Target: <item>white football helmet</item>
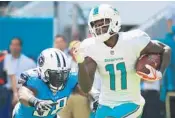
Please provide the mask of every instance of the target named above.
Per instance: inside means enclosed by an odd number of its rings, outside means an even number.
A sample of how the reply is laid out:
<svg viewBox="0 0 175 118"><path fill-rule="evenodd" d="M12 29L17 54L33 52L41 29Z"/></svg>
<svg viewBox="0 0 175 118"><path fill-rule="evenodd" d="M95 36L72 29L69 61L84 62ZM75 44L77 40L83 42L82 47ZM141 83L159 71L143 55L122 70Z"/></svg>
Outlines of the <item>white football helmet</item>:
<svg viewBox="0 0 175 118"><path fill-rule="evenodd" d="M43 79L44 77L45 82L47 82L50 88L53 92L57 92L59 90L63 89L65 86L67 79L69 75L70 69L68 65L68 60L66 55L61 50L54 48L48 48L41 52L41 53L38 59L37 66L40 68Z"/></svg>
<svg viewBox="0 0 175 118"><path fill-rule="evenodd" d="M97 41L102 42L106 41L112 36L118 33L121 27L121 22L120 18L119 13L116 9L111 6L107 4L102 4L96 7L91 9L89 16L89 20L88 23L90 32L95 38L96 36ZM104 20L104 24L102 26L96 27L95 27L94 23L95 21L99 21L100 20ZM108 29L106 33L102 33L102 28L106 26L108 26ZM100 35L96 33L97 28L101 30L101 34ZM105 24L105 19L109 19L110 20L109 24Z"/></svg>

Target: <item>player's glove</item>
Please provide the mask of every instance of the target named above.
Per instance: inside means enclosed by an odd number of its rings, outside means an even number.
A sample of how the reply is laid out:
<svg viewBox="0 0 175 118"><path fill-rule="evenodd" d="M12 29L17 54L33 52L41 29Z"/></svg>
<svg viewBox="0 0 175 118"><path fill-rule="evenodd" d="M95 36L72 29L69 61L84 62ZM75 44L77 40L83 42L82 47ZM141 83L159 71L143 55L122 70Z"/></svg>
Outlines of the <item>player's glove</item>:
<svg viewBox="0 0 175 118"><path fill-rule="evenodd" d="M81 48L80 47L81 42L78 42L76 43L72 46L73 54L75 58L77 63L83 63L84 59L85 59L84 54L84 50Z"/></svg>
<svg viewBox="0 0 175 118"><path fill-rule="evenodd" d="M149 69L150 73L148 74L142 73L144 72L137 71L137 75L143 79L146 80L151 81L160 80L162 77L162 73L151 66L149 65L145 65L146 68Z"/></svg>
<svg viewBox="0 0 175 118"><path fill-rule="evenodd" d="M99 104L98 100L91 102L90 106L92 111L92 112L96 112L97 109Z"/></svg>
<svg viewBox="0 0 175 118"><path fill-rule="evenodd" d="M99 99L100 91L99 91L93 87L89 93L89 96L88 97L90 101L90 107L92 112L96 112L97 109L99 104Z"/></svg>
<svg viewBox="0 0 175 118"><path fill-rule="evenodd" d="M44 113L46 111L52 108L52 102L47 100L41 100L34 97L33 97L29 99L29 105L35 107L35 108L38 113L38 114L42 116Z"/></svg>
<svg viewBox="0 0 175 118"><path fill-rule="evenodd" d="M51 104L50 106L51 103L45 100L41 100L43 101L38 101L35 106L36 109L39 115L43 115L45 111L46 111L52 108Z"/></svg>

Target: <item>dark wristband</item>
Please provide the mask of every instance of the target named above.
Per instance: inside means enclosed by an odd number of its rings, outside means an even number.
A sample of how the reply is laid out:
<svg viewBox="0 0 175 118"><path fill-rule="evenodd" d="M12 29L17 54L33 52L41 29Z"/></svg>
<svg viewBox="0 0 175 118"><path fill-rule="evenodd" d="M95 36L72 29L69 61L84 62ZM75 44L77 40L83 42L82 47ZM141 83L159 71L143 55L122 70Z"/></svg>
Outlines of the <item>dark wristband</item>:
<svg viewBox="0 0 175 118"><path fill-rule="evenodd" d="M31 97L28 102L29 105L33 107L35 107L35 106L38 102L39 100L37 98L33 97Z"/></svg>

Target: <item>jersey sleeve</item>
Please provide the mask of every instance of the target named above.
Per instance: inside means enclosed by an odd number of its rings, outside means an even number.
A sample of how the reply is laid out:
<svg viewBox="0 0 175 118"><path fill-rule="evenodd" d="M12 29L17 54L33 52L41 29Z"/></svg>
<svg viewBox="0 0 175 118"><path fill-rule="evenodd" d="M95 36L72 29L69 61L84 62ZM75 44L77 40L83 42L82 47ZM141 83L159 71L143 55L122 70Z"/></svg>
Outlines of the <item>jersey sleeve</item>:
<svg viewBox="0 0 175 118"><path fill-rule="evenodd" d="M29 79L34 78L39 78L40 76L40 75L37 68L33 69L32 69L22 72L20 76L20 80L19 78L18 83L19 84L26 86L27 83Z"/></svg>
<svg viewBox="0 0 175 118"><path fill-rule="evenodd" d="M134 46L133 46L135 49L135 51L138 58L140 56L140 52L147 46L151 39L148 35L148 34L140 30L135 30L134 32L133 30L134 39L133 40Z"/></svg>
<svg viewBox="0 0 175 118"><path fill-rule="evenodd" d="M80 46L80 50L83 51L85 57L91 57L93 60L94 53L93 46L94 48L95 39L93 38L86 38L88 39L84 39Z"/></svg>
<svg viewBox="0 0 175 118"><path fill-rule="evenodd" d="M78 73L70 73L68 81L68 84L69 88L74 89L78 83Z"/></svg>
<svg viewBox="0 0 175 118"><path fill-rule="evenodd" d="M34 77L30 77L26 82L25 86L29 88L31 88L37 90L39 87L39 83L38 85L39 80L38 82L39 79Z"/></svg>

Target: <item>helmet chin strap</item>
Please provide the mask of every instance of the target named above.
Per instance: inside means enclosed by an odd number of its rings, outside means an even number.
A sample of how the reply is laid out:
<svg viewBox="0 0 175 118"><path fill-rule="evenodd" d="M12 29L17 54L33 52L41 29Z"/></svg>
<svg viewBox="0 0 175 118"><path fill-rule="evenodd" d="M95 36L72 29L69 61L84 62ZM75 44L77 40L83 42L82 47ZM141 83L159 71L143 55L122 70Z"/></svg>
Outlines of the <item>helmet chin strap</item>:
<svg viewBox="0 0 175 118"><path fill-rule="evenodd" d="M99 43L103 43L108 40L113 36L117 34L115 31L111 36L109 33L106 33L99 36L95 37L97 39L95 40L97 43L101 42Z"/></svg>
<svg viewBox="0 0 175 118"><path fill-rule="evenodd" d="M99 36L94 37L97 39L95 41L99 43L102 43L106 41L110 38L110 34L106 33L104 34L103 34Z"/></svg>

